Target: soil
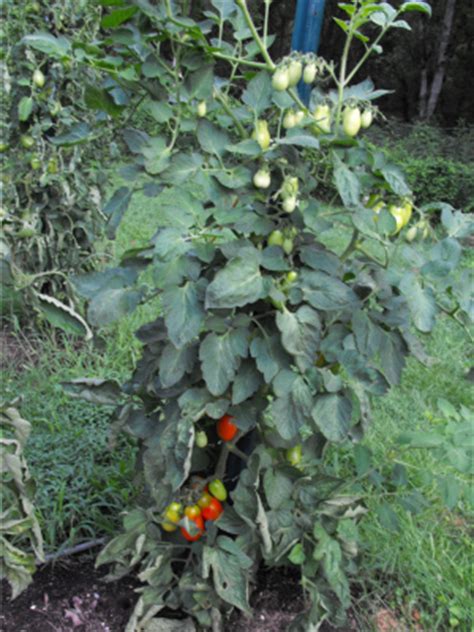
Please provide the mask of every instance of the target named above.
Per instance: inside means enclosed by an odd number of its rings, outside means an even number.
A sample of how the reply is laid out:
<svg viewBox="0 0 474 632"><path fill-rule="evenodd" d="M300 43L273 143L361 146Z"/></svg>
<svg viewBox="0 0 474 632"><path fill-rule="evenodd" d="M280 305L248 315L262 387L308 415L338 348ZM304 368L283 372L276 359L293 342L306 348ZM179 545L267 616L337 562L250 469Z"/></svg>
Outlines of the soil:
<svg viewBox="0 0 474 632"><path fill-rule="evenodd" d="M133 609L137 596L134 590L139 584L130 576L117 582L103 583L104 569L95 570L93 556L83 556L52 564L38 570L31 585L15 601L10 601L10 590L7 583L3 581L1 589L0 632L67 632L73 630L77 632L123 632ZM225 632L283 632L291 621L303 608L303 597L299 586L297 573L288 568L260 572L257 577L257 585L253 593L251 601L253 616L247 617L235 611L225 625ZM353 632L356 627L348 627L337 632ZM334 628L322 626L321 632L330 632Z"/></svg>

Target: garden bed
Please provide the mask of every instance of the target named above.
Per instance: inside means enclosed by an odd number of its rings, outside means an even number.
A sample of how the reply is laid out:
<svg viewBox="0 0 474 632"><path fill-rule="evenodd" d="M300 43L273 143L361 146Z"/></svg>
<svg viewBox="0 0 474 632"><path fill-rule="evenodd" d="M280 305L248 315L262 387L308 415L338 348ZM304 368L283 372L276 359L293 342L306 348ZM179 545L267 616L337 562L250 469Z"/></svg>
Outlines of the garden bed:
<svg viewBox="0 0 474 632"><path fill-rule="evenodd" d="M95 569L93 556L84 555L73 560L48 565L39 570L29 588L14 601L10 601L10 590L6 582L2 582L0 624L0 632L64 632L72 630L88 632L123 632L133 609L137 596L134 590L138 585L132 576L107 584L103 580L105 568ZM245 617L236 610L224 625L224 631L241 632L282 632L303 607L303 597L298 582L298 572L283 568L259 573L257 577L258 583L252 596L253 617ZM338 632L350 632L357 629L353 623L342 629ZM329 632L335 629L329 626L323 626L320 631Z"/></svg>

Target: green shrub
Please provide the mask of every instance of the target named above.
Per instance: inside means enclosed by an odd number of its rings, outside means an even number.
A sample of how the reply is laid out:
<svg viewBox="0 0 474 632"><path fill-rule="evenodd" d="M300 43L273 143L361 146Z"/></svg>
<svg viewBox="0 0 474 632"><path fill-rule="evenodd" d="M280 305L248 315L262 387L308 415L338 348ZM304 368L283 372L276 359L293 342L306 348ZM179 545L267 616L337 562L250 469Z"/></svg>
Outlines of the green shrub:
<svg viewBox="0 0 474 632"><path fill-rule="evenodd" d="M424 123L408 125L392 121L385 127L371 130L370 135L376 145L382 148L385 153L402 167L413 190L416 203L422 205L435 201L448 203L468 213L474 209L474 127L460 125L455 129L446 131L440 128Z"/></svg>
<svg viewBox="0 0 474 632"><path fill-rule="evenodd" d="M143 499L124 517L124 530L99 554L98 563L114 563L112 578L136 569L144 585L128 629L141 630L168 625L154 617L166 608L190 615L183 626L222 629L223 615L233 607L249 612L249 582L259 564L298 566L308 606L291 625L295 631L316 628L326 619L341 624L351 600L349 578L357 572L358 520L365 511L359 481L373 473L371 455L356 448L370 420L370 397L384 394L398 382L408 354L424 355L410 328L429 333L441 309L464 315L467 280L453 275L462 253L456 238L468 232L468 218L445 207L441 218L445 237L421 250L407 244L403 251L396 236L412 218L411 191L400 169L357 137L361 124L359 107L367 112L378 93L370 81L351 84L361 65L348 68L350 44L364 31L374 37L374 26L386 31L408 10L430 11L425 3L409 2L397 9L365 2L343 5L349 18L339 24L348 40L338 65L315 56L294 54L275 64L251 17L245 0L218 4L203 23L189 18L189 4L167 0L155 6L145 1L125 9L112 7L103 22L112 32L87 49L86 63L112 69L105 93L115 90L117 75L128 78L126 92L131 104L146 100L162 122L156 135L128 127L122 132L132 155L124 183L109 200L109 229L114 232L138 189L151 197L155 229L149 244L126 251L118 267L73 278L76 289L88 302L88 319L95 327L105 326L149 300L161 297L162 311L138 331L143 353L128 381L77 379L65 385L70 394L117 407L115 428L129 431L139 441ZM303 66L319 72L311 110L302 103L294 89ZM359 457L350 475L337 477L327 456L345 449ZM338 191L336 210L319 198L318 160ZM326 248L320 235L336 227L349 237L341 250ZM205 502L205 485L215 494L212 516L191 506ZM215 521L216 499L224 502L223 513ZM213 482L225 477L230 496ZM219 69L223 60L231 68L225 80ZM386 522L393 522L391 509L382 508ZM378 39L367 42L369 53L377 50ZM408 270L398 265L402 256L411 262ZM450 301L441 300L448 286Z"/></svg>
<svg viewBox="0 0 474 632"><path fill-rule="evenodd" d="M66 309L71 293L66 274L73 270L89 270L93 268L93 244L103 228L103 216L100 210L102 190L105 180L104 170L98 168L98 159L107 153L93 137L101 134L101 127L95 124L94 135L90 125L96 118L84 107L80 110L77 105L84 104L87 79L92 81L97 74L91 69L86 72L75 63L62 64L49 56L52 47L64 55L65 34L92 38L98 29L100 9L91 7L87 0L75 1L18 3L14 0L8 0L1 5L6 16L2 33L4 90L2 90L0 122L2 161L2 191L0 259L2 290L2 314L17 310L27 310L30 318L32 307L40 308L47 319L75 333L85 333L86 327ZM52 33L42 39L28 35L33 31L45 32L52 29Z"/></svg>
<svg viewBox="0 0 474 632"><path fill-rule="evenodd" d="M408 155L399 161L413 190L417 204L424 205L434 200L448 203L466 212L474 211L474 163L466 164L438 156L416 158Z"/></svg>

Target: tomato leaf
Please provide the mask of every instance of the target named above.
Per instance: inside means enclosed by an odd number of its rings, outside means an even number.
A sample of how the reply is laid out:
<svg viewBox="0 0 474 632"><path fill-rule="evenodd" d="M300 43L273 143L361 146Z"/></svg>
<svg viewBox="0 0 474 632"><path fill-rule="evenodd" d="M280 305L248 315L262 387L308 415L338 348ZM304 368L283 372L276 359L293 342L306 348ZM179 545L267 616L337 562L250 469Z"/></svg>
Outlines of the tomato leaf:
<svg viewBox="0 0 474 632"><path fill-rule="evenodd" d="M195 283L187 281L183 286L172 286L165 289L162 296L165 322L171 342L178 348L186 345L199 335L204 319L204 313L201 295L201 288Z"/></svg>
<svg viewBox="0 0 474 632"><path fill-rule="evenodd" d="M223 535L217 539L215 547L203 546L203 578L210 577L212 571L213 582L217 593L224 601L238 608L244 612L250 613L250 608L248 602L248 570L254 562L229 538Z"/></svg>
<svg viewBox="0 0 474 632"><path fill-rule="evenodd" d="M214 333L209 333L200 345L199 356L204 379L209 390L214 396L222 395L233 380L243 358L247 357L248 349L247 334L245 329L232 329L221 336Z"/></svg>
<svg viewBox="0 0 474 632"><path fill-rule="evenodd" d="M259 257L251 251L247 251L234 258L223 268L219 271L207 288L205 302L206 309L219 308L231 308L243 306L249 303L253 303L264 297L266 294L264 281L259 268Z"/></svg>
<svg viewBox="0 0 474 632"><path fill-rule="evenodd" d="M285 350L293 356L296 364L302 372L313 366L319 345L321 333L321 324L317 311L308 306L304 305L296 313L292 313L286 310L277 314L276 321L278 327L282 334L282 343Z"/></svg>
<svg viewBox="0 0 474 632"><path fill-rule="evenodd" d="M329 394L316 396L316 402L311 412L312 418L318 428L329 441L336 442L341 442L347 437L350 427L352 412L352 403L347 397L339 394Z"/></svg>
<svg viewBox="0 0 474 632"><path fill-rule="evenodd" d="M309 422L311 417L311 408L313 400L310 390L303 378L295 375L295 377L291 387L290 391L276 398L272 403L270 407L270 412L271 418L278 432L282 438L289 441L296 438L301 427Z"/></svg>

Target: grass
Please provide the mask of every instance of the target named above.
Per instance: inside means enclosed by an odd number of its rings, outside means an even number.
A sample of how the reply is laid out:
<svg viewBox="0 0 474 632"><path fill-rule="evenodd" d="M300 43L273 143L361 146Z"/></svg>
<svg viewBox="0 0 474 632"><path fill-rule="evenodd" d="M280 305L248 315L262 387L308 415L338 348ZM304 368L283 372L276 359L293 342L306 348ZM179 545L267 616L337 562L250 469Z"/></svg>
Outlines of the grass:
<svg viewBox="0 0 474 632"><path fill-rule="evenodd" d="M26 362L21 372L10 369L3 372L4 397L23 395L22 414L34 424L27 452L30 466L37 483L37 503L48 550L63 544L114 532L121 512L133 498L132 471L136 446L123 437L114 453L107 449L107 435L111 410L68 398L61 389L60 380L86 376L126 378L140 353L140 346L134 336L136 328L159 314L159 304L155 301L102 331L102 346L100 350L88 345L80 346L66 338L58 345L54 334L44 337L36 348L40 351L35 362ZM411 624L413 611L417 611L425 630L469 629L469 594L472 549L468 535L468 513L464 505L447 512L429 482L420 479L423 492L432 504L417 515L398 511L401 528L396 534L382 526L375 511L369 513L361 523L363 554L358 582L361 592L357 611L361 617L377 604L393 608ZM464 375L469 366L467 337L461 326L441 318L427 343L428 351L438 362L427 368L413 359L409 361L400 386L374 404L373 424L365 440L379 463L392 458L395 437L404 430L416 428L429 431L438 398L443 398L455 405L473 406L473 393ZM136 196L113 245L106 245L116 261L125 250L145 244L153 230L153 216L158 212L150 198ZM442 472L442 466L428 453L413 452L403 456L406 462L434 474ZM341 235L328 234L328 244L342 248ZM363 619L362 629L371 629L369 619ZM368 502L375 509L376 497Z"/></svg>
<svg viewBox="0 0 474 632"><path fill-rule="evenodd" d="M447 319L440 319L427 346L430 355L437 360L432 367L425 367L413 359L409 361L400 386L375 402L373 413L373 423L366 440L378 464L390 461L395 457L403 460L423 495L431 501L428 507L416 515L396 509L400 524L399 530L395 533L380 524L375 511L370 512L361 524L361 536L364 543L364 556L362 572L364 587L367 593L359 606L366 609L368 600L385 602L412 623L412 612L418 612L425 630L459 629L468 631L472 622L472 558L474 551L469 531L470 520L472 528L472 509L464 500L452 511L447 510L432 479L445 473L447 467L426 450L412 450L400 455L393 440L404 431L411 430L432 431L435 423L440 423L436 404L441 397L458 406L463 405L472 409L474 405L474 392L465 374L469 366L468 347L465 333L460 326ZM374 509L377 501L375 496L369 503L369 509Z"/></svg>

